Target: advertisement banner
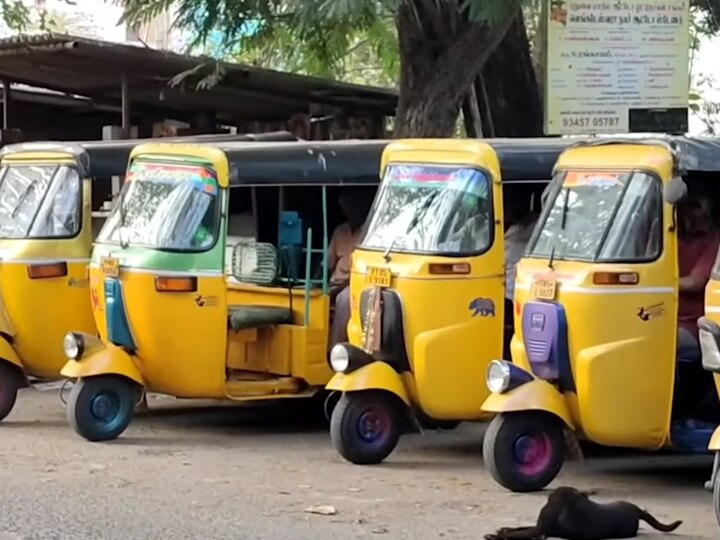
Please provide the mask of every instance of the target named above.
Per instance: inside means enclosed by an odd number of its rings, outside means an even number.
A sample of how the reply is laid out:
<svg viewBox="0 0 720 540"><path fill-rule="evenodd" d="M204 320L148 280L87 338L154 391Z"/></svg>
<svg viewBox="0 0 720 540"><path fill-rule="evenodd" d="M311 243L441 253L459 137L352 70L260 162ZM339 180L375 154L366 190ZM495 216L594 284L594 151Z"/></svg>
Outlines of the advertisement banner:
<svg viewBox="0 0 720 540"><path fill-rule="evenodd" d="M636 0L616 1L546 0L546 29L545 133L549 135L613 133L678 129L684 131L688 120L689 6L689 0Z"/></svg>

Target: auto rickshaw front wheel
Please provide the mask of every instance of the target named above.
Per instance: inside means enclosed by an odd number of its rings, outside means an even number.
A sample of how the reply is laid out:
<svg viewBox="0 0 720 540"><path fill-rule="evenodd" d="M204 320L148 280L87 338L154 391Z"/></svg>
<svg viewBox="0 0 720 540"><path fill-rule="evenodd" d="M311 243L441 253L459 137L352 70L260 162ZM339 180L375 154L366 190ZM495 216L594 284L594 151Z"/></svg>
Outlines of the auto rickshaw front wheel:
<svg viewBox="0 0 720 540"><path fill-rule="evenodd" d="M22 385L22 377L18 368L4 361L0 360L0 421L7 417L12 410L16 402L18 390Z"/></svg>
<svg viewBox="0 0 720 540"><path fill-rule="evenodd" d="M494 480L505 488L515 492L527 492L543 490L558 474L564 461L564 444L563 427L559 420L546 413L514 412L497 414L489 424L483 442L483 457L485 464Z"/></svg>
<svg viewBox="0 0 720 540"><path fill-rule="evenodd" d="M116 439L125 431L133 417L138 395L138 388L136 384L125 377L113 375L105 375L79 379L73 386L68 400L67 413L68 422L79 435L92 442L106 441Z"/></svg>
<svg viewBox="0 0 720 540"><path fill-rule="evenodd" d="M716 520L720 527L720 473L715 475L713 486L713 503Z"/></svg>
<svg viewBox="0 0 720 540"><path fill-rule="evenodd" d="M395 449L404 425L400 400L390 393L382 391L361 391L343 394L332 412L330 424L331 439L335 448L341 456L350 462L359 465L379 464Z"/></svg>

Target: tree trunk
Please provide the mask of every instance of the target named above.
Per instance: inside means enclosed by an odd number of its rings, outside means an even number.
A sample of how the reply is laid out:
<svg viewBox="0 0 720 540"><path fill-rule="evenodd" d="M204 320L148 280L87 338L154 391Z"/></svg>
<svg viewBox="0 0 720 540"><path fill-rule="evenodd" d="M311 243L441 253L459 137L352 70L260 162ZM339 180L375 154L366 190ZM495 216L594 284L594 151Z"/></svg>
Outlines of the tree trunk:
<svg viewBox="0 0 720 540"><path fill-rule="evenodd" d="M394 133L394 137L452 137L463 100L471 85L482 71L490 55L503 38L513 19L512 15L491 25L483 23L463 21L456 7L437 7L436 2L403 2L398 12L397 21L401 68L398 105ZM444 6L454 6L450 1Z"/></svg>
<svg viewBox="0 0 720 540"><path fill-rule="evenodd" d="M488 60L483 70L483 77L488 97L494 130L493 136L502 137L522 137L543 136L543 103L529 44L522 11L519 10L503 39ZM483 125L484 132L488 134L487 126Z"/></svg>

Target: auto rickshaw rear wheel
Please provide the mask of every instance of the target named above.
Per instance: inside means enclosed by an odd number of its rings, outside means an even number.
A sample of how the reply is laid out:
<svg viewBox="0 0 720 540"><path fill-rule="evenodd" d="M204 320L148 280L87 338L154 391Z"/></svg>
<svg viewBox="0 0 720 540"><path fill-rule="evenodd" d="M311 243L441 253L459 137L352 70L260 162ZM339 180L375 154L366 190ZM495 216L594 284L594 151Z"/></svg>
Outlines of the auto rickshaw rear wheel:
<svg viewBox="0 0 720 540"><path fill-rule="evenodd" d="M539 491L548 485L558 474L564 461L564 444L563 427L559 420L546 413L518 412L516 413L502 413L495 416L488 426L483 443L483 456L485 464L494 480L505 488L515 492L524 492Z"/></svg>
<svg viewBox="0 0 720 540"><path fill-rule="evenodd" d="M332 412L330 426L331 439L335 448L341 456L350 462L359 465L379 464L395 449L403 427L403 410L398 398L388 392L380 391L362 391L343 394Z"/></svg>
<svg viewBox="0 0 720 540"><path fill-rule="evenodd" d="M22 387L22 376L19 369L15 366L4 361L0 360L0 421L7 417L14 407L16 401L19 388Z"/></svg>
<svg viewBox="0 0 720 540"><path fill-rule="evenodd" d="M135 383L124 377L113 375L99 376L79 379L73 386L71 390L67 408L67 414L68 422L79 435L92 442L98 442L116 439L125 431L133 417L136 403L138 398L138 387Z"/></svg>

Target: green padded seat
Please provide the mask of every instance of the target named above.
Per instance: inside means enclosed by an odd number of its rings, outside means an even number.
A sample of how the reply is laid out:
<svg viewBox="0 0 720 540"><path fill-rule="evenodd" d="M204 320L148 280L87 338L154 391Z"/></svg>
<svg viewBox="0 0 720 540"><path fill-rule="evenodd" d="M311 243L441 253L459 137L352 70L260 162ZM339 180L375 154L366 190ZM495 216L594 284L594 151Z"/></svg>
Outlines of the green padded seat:
<svg viewBox="0 0 720 540"><path fill-rule="evenodd" d="M236 331L264 326L283 324L291 324L293 321L290 308L270 306L247 306L230 306L228 319L230 328Z"/></svg>

